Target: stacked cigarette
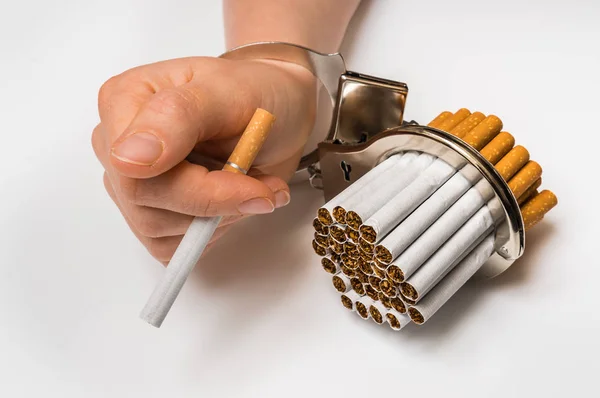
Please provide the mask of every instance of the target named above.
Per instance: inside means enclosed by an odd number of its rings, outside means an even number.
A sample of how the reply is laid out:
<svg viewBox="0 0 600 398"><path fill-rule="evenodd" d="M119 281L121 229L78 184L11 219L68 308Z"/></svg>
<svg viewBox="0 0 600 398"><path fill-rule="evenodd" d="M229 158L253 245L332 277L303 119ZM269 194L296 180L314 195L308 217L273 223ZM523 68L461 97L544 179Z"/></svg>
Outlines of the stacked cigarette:
<svg viewBox="0 0 600 398"><path fill-rule="evenodd" d="M411 322L422 324L432 317L481 267L494 252L496 221L493 216L502 207L490 184L480 176L468 178L466 172L458 172L466 163L455 168L441 159L426 153L407 151L389 157L319 209L313 222L314 230L313 249L321 258L322 268L331 275L333 287L341 294L342 305L362 318L400 330ZM443 112L428 125L455 135L477 150L493 165L508 184L520 206L526 230L540 222L548 211L558 203L556 197L548 190L538 191L541 184L541 166L529 158L529 152L522 146L516 146L512 135L502 130L503 125L498 117L462 109L455 113Z"/></svg>

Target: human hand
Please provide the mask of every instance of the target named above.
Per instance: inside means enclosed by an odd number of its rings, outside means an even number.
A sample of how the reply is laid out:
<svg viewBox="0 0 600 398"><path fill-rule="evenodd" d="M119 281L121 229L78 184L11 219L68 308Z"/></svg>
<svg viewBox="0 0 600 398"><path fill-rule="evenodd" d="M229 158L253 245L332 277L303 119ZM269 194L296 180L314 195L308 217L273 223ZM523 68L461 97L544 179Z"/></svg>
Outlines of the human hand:
<svg viewBox="0 0 600 398"><path fill-rule="evenodd" d="M108 80L101 88L98 103L101 123L93 130L92 142L96 155L105 169L104 180L105 188L122 213L130 228L153 256L164 264L168 263L194 216L209 217L220 215L225 217L209 246L226 232L232 223L247 215L267 213L290 202L289 189L286 182L293 175L314 122L316 87L314 76L299 66L283 62L262 60L238 61L204 57L194 57L166 61L134 68ZM277 120L250 173L251 177L208 168L187 161L195 156L226 161L255 110L260 107L276 115Z"/></svg>

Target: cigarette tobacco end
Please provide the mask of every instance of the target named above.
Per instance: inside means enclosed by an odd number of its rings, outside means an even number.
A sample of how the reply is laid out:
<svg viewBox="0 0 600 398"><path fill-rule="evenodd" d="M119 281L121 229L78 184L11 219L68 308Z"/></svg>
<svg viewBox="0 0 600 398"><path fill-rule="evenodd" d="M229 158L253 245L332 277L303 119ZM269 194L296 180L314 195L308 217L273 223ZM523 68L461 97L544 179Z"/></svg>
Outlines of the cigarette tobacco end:
<svg viewBox="0 0 600 398"><path fill-rule="evenodd" d="M317 217L320 222L324 225L327 226L332 225L334 221L330 213L327 209L323 208L319 208L317 212Z"/></svg>
<svg viewBox="0 0 600 398"><path fill-rule="evenodd" d="M390 300L391 307L397 311L402 314L406 313L406 307L405 305L400 298L396 297L392 298Z"/></svg>
<svg viewBox="0 0 600 398"><path fill-rule="evenodd" d="M327 236L321 235L319 235L316 231L314 234L314 240L321 246L326 247L329 245L328 238Z"/></svg>
<svg viewBox="0 0 600 398"><path fill-rule="evenodd" d="M321 261L322 266L325 271L331 274L335 274L337 270L337 268L335 264L331 259L327 258L322 258Z"/></svg>
<svg viewBox="0 0 600 398"><path fill-rule="evenodd" d="M349 256L345 253L344 253L342 254L341 255L341 260L344 265L352 269L356 269L358 266L358 259L353 258Z"/></svg>
<svg viewBox="0 0 600 398"><path fill-rule="evenodd" d="M352 300L345 295L341 295L341 302L343 306L349 310L353 310L354 308L354 304Z"/></svg>
<svg viewBox="0 0 600 398"><path fill-rule="evenodd" d="M338 276L333 276L332 281L332 283L334 287L338 292L342 293L346 293L347 289L348 291L346 284L343 279Z"/></svg>
<svg viewBox="0 0 600 398"><path fill-rule="evenodd" d="M344 265L341 265L340 270L341 268L342 273L348 277L351 278L355 277L356 273L355 270L352 269Z"/></svg>
<svg viewBox="0 0 600 398"><path fill-rule="evenodd" d="M397 317L390 313L388 313L387 315L386 313L386 318L391 328L395 330L399 330L401 329L401 325Z"/></svg>
<svg viewBox="0 0 600 398"><path fill-rule="evenodd" d="M378 293L379 301L388 309L389 309L393 308L391 299L381 292Z"/></svg>
<svg viewBox="0 0 600 398"><path fill-rule="evenodd" d="M380 283L380 288L383 293L387 296L391 298L396 297L397 293L397 289L395 285L389 280L387 279L383 279Z"/></svg>
<svg viewBox="0 0 600 398"><path fill-rule="evenodd" d="M345 231L348 238L352 240L353 242L357 243L359 240L360 236L359 232L349 227L347 227Z"/></svg>
<svg viewBox="0 0 600 398"><path fill-rule="evenodd" d="M401 292L404 297L414 301L418 299L418 294L416 290L410 283L405 282L401 284Z"/></svg>
<svg viewBox="0 0 600 398"><path fill-rule="evenodd" d="M354 291L361 296L366 294L365 289L363 285L357 277L350 279L351 286Z"/></svg>
<svg viewBox="0 0 600 398"><path fill-rule="evenodd" d="M366 225L362 225L360 228L361 237L368 242L372 244L376 242L377 238L377 234L372 226Z"/></svg>
<svg viewBox="0 0 600 398"><path fill-rule="evenodd" d="M374 249L374 245L366 240L361 238L360 240L359 238L359 245L362 251L371 257L373 257Z"/></svg>
<svg viewBox="0 0 600 398"><path fill-rule="evenodd" d="M364 319L368 319L369 315L369 313L366 307L362 302L358 301L355 304L357 314L362 318Z"/></svg>
<svg viewBox="0 0 600 398"><path fill-rule="evenodd" d="M368 284L364 286L367 296L371 298L374 301L379 301L379 299L378 292L370 285Z"/></svg>
<svg viewBox="0 0 600 398"><path fill-rule="evenodd" d="M313 227L318 234L323 235L328 235L329 233L329 227L325 226L324 224L320 222L318 218L315 218L313 221Z"/></svg>
<svg viewBox="0 0 600 398"><path fill-rule="evenodd" d="M370 277L369 275L368 281L369 283L375 290L380 291L380 286L381 278L377 277L379 276L372 275Z"/></svg>
<svg viewBox="0 0 600 398"><path fill-rule="evenodd" d="M361 225L362 225L362 219L356 212L352 211L348 211L346 214L346 224L350 226L353 229L358 231L359 230Z"/></svg>
<svg viewBox="0 0 600 398"><path fill-rule="evenodd" d="M376 246L374 251L375 257L377 260L384 264L389 264L393 260L391 252L388 249L381 245L377 245L379 246Z"/></svg>
<svg viewBox="0 0 600 398"><path fill-rule="evenodd" d="M347 240L346 237L345 231L340 226L336 225L333 225L329 227L329 233L332 238L339 243L343 243Z"/></svg>
<svg viewBox="0 0 600 398"><path fill-rule="evenodd" d="M382 324L383 322L383 318L379 310L373 305L372 304L369 308L369 313L372 319L378 324Z"/></svg>
<svg viewBox="0 0 600 398"><path fill-rule="evenodd" d="M333 210L333 216L338 223L343 225L346 224L346 210L340 206L336 206Z"/></svg>
<svg viewBox="0 0 600 398"><path fill-rule="evenodd" d="M398 266L394 265L390 265L386 270L386 275L393 281L397 283L401 283L404 282L405 277L403 271Z"/></svg>
<svg viewBox="0 0 600 398"><path fill-rule="evenodd" d="M371 264L367 261L362 258L357 259L358 267L363 273L367 275L371 275L373 274L373 270Z"/></svg>
<svg viewBox="0 0 600 398"><path fill-rule="evenodd" d="M359 258L360 256L359 250L357 245L348 241L344 243L344 252L349 256L353 258Z"/></svg>
<svg viewBox="0 0 600 398"><path fill-rule="evenodd" d="M425 321L424 317L422 315L416 308L412 307L407 310L412 321L416 324L420 325L424 323Z"/></svg>
<svg viewBox="0 0 600 398"><path fill-rule="evenodd" d="M326 248L319 245L316 240L313 240L312 242L312 246L315 253L318 255L323 257L327 255L327 250Z"/></svg>

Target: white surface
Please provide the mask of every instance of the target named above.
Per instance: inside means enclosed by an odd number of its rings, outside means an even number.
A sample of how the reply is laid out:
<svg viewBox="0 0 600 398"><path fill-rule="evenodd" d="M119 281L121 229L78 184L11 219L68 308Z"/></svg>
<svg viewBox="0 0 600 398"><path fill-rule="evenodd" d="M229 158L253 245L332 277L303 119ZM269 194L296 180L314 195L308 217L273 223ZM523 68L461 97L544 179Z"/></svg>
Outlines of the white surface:
<svg viewBox="0 0 600 398"><path fill-rule="evenodd" d="M560 204L530 235L526 255L508 272L487 283L467 286L423 328L407 327L400 334L364 321L342 308L329 280L310 248L314 211L323 202L319 194L303 186L294 190L291 206L275 214L253 219L233 231L193 274L160 331L139 320L138 313L163 271L135 240L101 186L101 170L90 147L90 133L96 122L96 91L105 79L135 65L179 56L219 54L223 49L220 3L204 1L65 1L3 1L0 17L0 115L2 135L0 233L0 397L296 397L317 396L358 397L400 394L404 396L544 396L594 396L600 330L598 237L597 132L600 6L596 0L556 1L373 1L362 7L353 25L344 52L351 70L406 81L410 88L406 117L426 122L442 110L466 106L501 116L506 126L544 167L544 184L558 193ZM340 382L339 373L350 366L365 375L351 384ZM403 385L401 392L387 388Z"/></svg>

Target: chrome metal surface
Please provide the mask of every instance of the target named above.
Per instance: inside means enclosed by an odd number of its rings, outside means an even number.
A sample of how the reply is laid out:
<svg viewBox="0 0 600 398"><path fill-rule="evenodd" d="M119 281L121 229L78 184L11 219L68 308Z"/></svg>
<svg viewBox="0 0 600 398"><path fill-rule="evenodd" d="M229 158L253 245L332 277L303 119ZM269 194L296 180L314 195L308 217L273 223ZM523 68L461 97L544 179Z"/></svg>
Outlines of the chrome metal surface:
<svg viewBox="0 0 600 398"><path fill-rule="evenodd" d="M441 158L456 168L472 182L484 178L492 186L495 196L487 203L496 222L495 253L479 272L479 276L490 277L496 276L508 268L523 253L525 246L524 224L517 201L506 183L491 164L476 150L455 136L433 128L416 125L407 125L389 129L377 135L368 142L354 145L342 145L324 141L319 146L320 168L323 181L325 199L329 200L346 188L371 169L393 154L408 150L415 150L425 152ZM342 167L347 170L349 164L351 168L350 174L346 173Z"/></svg>
<svg viewBox="0 0 600 398"><path fill-rule="evenodd" d="M406 84L359 74L352 72L348 72L341 76L339 81L338 98L335 105L334 114L329 137L344 144L353 144L368 141L375 135L387 129L401 125L408 91Z"/></svg>

